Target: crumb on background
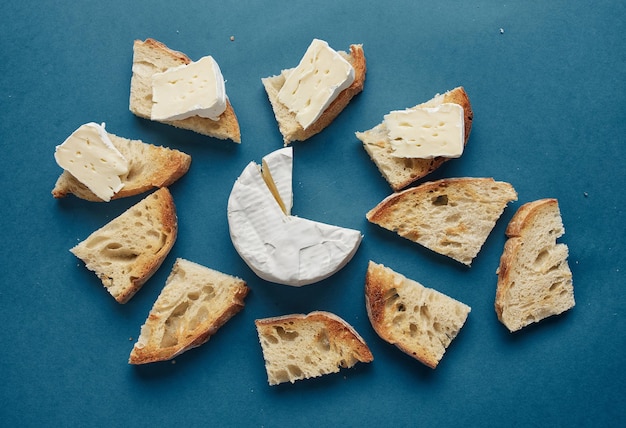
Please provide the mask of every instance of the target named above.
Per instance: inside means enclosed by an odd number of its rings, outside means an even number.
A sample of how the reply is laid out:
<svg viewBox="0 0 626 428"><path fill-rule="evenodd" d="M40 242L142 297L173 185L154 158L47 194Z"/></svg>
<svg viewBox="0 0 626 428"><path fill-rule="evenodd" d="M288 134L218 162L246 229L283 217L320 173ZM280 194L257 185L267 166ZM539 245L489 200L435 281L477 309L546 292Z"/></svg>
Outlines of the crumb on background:
<svg viewBox="0 0 626 428"><path fill-rule="evenodd" d="M234 41L235 39L235 38L232 34L230 37L230 41Z"/></svg>

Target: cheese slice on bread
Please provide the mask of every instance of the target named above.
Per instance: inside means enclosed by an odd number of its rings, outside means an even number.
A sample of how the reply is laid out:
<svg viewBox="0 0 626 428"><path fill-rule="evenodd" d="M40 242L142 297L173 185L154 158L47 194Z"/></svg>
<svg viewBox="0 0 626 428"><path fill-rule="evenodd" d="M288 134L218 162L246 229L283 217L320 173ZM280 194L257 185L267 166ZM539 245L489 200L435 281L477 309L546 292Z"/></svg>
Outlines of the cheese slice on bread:
<svg viewBox="0 0 626 428"><path fill-rule="evenodd" d="M557 199L542 199L522 205L511 220L506 230L507 240L500 260L495 305L495 310L500 321L513 333L530 324L567 311L575 305L572 276L567 260L568 256L568 247L564 244L555 241L565 233Z"/></svg>
<svg viewBox="0 0 626 428"><path fill-rule="evenodd" d="M163 289L154 304L143 326L139 337L131 352L129 360L129 364L141 364L169 360L188 350L206 343L217 330L244 307L244 300L249 290L244 280L209 268L179 257L175 263Z"/></svg>
<svg viewBox="0 0 626 428"><path fill-rule="evenodd" d="M182 53L171 49L162 43L150 38L143 41L135 39L133 47L133 60L129 107L131 112L142 118L151 119L153 103L152 92L152 79L154 75L179 66L192 63L191 59ZM240 127L231 103L227 98L226 108L217 121L199 116L194 116L179 120L165 120L160 122L180 128L190 130L208 136L220 139L229 139L237 143L241 143Z"/></svg>
<svg viewBox="0 0 626 428"><path fill-rule="evenodd" d="M409 279L387 267L370 261L367 269L365 287L366 309L373 328L381 338L431 368L436 368L447 349L464 324L472 308L448 296L433 289L425 287L416 281Z"/></svg>
<svg viewBox="0 0 626 428"><path fill-rule="evenodd" d="M108 137L113 145L124 157L128 163L128 171L120 177L123 187L110 198L115 199L137 195L155 188L165 187L169 186L187 173L191 163L191 156L180 151L150 144L137 140L126 139L107 132ZM91 201L103 201L68 171L64 171L57 180L51 194L56 198L62 198L72 194L79 198Z"/></svg>
<svg viewBox="0 0 626 428"><path fill-rule="evenodd" d="M294 112L290 111L288 107L279 101L279 94L290 74L295 68L283 70L281 74L261 79L274 112L285 146L294 141L304 141L326 128L345 108L354 96L363 90L366 72L366 62L362 45L352 44L349 53L341 51L336 52L351 64L354 70L354 80L347 88L343 89L314 122L305 128L299 123Z"/></svg>
<svg viewBox="0 0 626 428"><path fill-rule="evenodd" d="M428 159L416 158L404 158L394 156L389 134L385 120L370 130L356 133L357 138L362 141L364 148L394 191L398 191L434 171L450 158L441 156ZM434 108L446 103L458 104L463 108L464 120L464 144L467 144L472 127L473 113L469 98L463 87L457 87L443 94L438 95L426 102L412 108Z"/></svg>
<svg viewBox="0 0 626 428"><path fill-rule="evenodd" d="M469 266L478 253L508 203L517 200L517 193L509 183L496 181L491 178L453 178L424 183L390 195L367 213L366 217L369 221L432 250Z"/></svg>
<svg viewBox="0 0 626 428"><path fill-rule="evenodd" d="M367 363L373 361L373 355L364 340L346 321L331 313L322 311L316 311L308 314L295 314L255 320L255 324L261 345L269 384L276 385L281 383L317 377L327 374L340 372L340 368L351 368L358 362Z"/></svg>
<svg viewBox="0 0 626 428"><path fill-rule="evenodd" d="M120 303L126 303L158 269L170 251L177 237L178 226L175 206L168 188L163 187L151 194L99 229L70 250L73 254L84 262L87 268L98 276L109 293Z"/></svg>

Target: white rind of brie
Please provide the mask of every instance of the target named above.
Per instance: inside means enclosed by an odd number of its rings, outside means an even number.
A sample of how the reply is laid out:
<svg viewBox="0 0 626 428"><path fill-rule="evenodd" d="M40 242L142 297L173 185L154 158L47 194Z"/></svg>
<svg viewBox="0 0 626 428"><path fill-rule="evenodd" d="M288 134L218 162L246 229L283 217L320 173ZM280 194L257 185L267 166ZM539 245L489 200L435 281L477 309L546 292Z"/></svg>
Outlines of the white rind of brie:
<svg viewBox="0 0 626 428"><path fill-rule="evenodd" d="M124 187L120 178L129 172L129 162L112 143L105 129L105 124L90 122L81 126L76 130L60 145L56 147L54 156L57 164L68 172L88 188L99 198L107 202Z"/></svg>
<svg viewBox="0 0 626 428"><path fill-rule="evenodd" d="M290 286L301 286L311 284L327 278L345 266L356 252L363 237L359 231L326 224L290 215L284 212L275 195L267 185L260 168L256 163L250 162L236 181L231 192L228 202L228 220L231 238L235 248L244 261L259 277L267 281ZM283 161L293 152L291 147L273 153L264 158L267 164L272 164L272 157L279 155L283 160L272 174L273 178L281 177L276 187L280 188L280 180L291 179L292 163ZM281 199L292 199L290 191L279 195Z"/></svg>

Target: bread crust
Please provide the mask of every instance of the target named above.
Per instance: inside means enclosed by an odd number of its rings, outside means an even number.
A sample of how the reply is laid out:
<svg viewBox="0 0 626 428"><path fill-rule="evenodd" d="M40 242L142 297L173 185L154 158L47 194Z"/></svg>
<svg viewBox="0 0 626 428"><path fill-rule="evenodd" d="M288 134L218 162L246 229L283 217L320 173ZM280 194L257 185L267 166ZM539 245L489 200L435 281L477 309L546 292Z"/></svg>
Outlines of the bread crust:
<svg viewBox="0 0 626 428"><path fill-rule="evenodd" d="M150 37L144 41L134 40L133 71L131 81L129 108L131 112L140 117L151 120L152 100L151 78L153 74L164 71L170 68L192 62L188 56L181 52L170 49L164 44ZM179 128L193 131L200 134L220 139L229 139L237 143L241 142L240 128L237 117L228 97L226 109L217 121L197 116L193 116L185 119L172 121L157 121Z"/></svg>
<svg viewBox="0 0 626 428"><path fill-rule="evenodd" d="M92 233L89 237L70 250L75 255L85 262L88 269L95 272L109 292L117 302L123 304L128 302L144 284L159 268L168 254L176 241L178 228L176 210L173 199L168 189L164 186L145 198L101 228ZM134 209L142 209L148 204L153 204L150 214L150 219L159 229L161 236L157 247L134 248L130 249L120 246L119 242L125 242L136 238L127 234L128 227L122 227L109 229L111 224L119 224L136 221L131 218ZM121 265L116 265L116 257L112 263L107 255L110 251L118 251L122 260ZM124 261L128 255L132 256L130 264ZM108 245L111 241L114 245L113 249ZM133 242L132 246L137 247L137 243ZM141 242L137 235L137 241Z"/></svg>
<svg viewBox="0 0 626 428"><path fill-rule="evenodd" d="M296 119L296 115L278 101L278 93L286 80L283 75L268 77L262 80L279 126L279 130L283 136L285 146L295 141L304 141L326 128L346 107L351 102L352 98L363 90L366 76L366 58L361 44L352 44L349 56L344 52L339 52L353 67L355 71L355 78L352 84L341 92L333 102L322 113L319 118L306 129L303 129Z"/></svg>
<svg viewBox="0 0 626 428"><path fill-rule="evenodd" d="M132 196L143 193L151 189L170 186L187 172L191 163L191 156L178 150L153 145L137 140L130 140L107 133L113 144L129 162L129 172L120 178L125 187L112 196L111 200ZM86 186L67 171L63 171L57 180L51 194L56 198L63 198L71 194L79 198L95 202L104 202Z"/></svg>
<svg viewBox="0 0 626 428"><path fill-rule="evenodd" d="M524 204L519 208L510 221L505 232L507 237L497 272L498 277L494 307L499 320L512 332L519 330L529 324L550 316L562 313L575 305L571 275L567 262L567 247L563 244L556 244L556 239L564 233L564 229L559 225L548 233L552 234L545 240L554 242L536 248L538 237L531 242L526 242L536 226L546 222L549 215L558 215L560 224L560 215L557 198L545 198ZM548 252L557 253L558 246L564 254L553 259L548 270L539 266L525 266L523 259L537 260L541 253ZM518 301L510 295L514 287L530 287L535 284L546 288L526 291L526 298L533 301ZM534 311L528 312L512 308L519 305L525 306L525 304L539 306ZM532 284L520 284L520 273L524 276L523 280Z"/></svg>
<svg viewBox="0 0 626 428"><path fill-rule="evenodd" d="M384 122L369 130L356 133L357 138L362 141L365 149L382 174L395 192L405 188L414 182L428 175L450 159L445 157L437 157L430 159L406 158L408 159L392 157L392 149ZM473 112L469 98L464 88L459 86L426 102L411 108L434 107L443 103L454 103L460 105L464 112L464 146L468 143L473 121Z"/></svg>
<svg viewBox="0 0 626 428"><path fill-rule="evenodd" d="M211 311L191 330L187 329L176 331L176 345L162 346L160 341L156 342L146 338L148 342L146 346L134 346L129 358L129 364L137 365L169 360L193 348L200 346L205 343L229 320L244 308L244 301L249 291L246 281L215 271L210 275L218 275L220 280L229 277L228 292L228 303L221 307L215 303L211 304ZM149 315L145 324L155 330L162 324L167 324L170 313L159 313L158 306L161 295L160 295ZM178 258L166 282L166 287L177 273L178 266L182 263L195 264ZM216 286L208 277L204 282ZM188 291L196 291L188 288ZM166 292L165 287L162 294Z"/></svg>
<svg viewBox="0 0 626 428"><path fill-rule="evenodd" d="M403 352L433 369L437 367L447 347L463 325L470 311L468 306L432 289L428 289L382 265L369 261L365 282L365 298L367 314L371 324L378 336L387 342L395 346ZM432 344L425 341L423 336L427 333L418 330L426 327L429 321L420 322L418 327L409 334L403 330L403 326L393 319L399 314L393 304L394 295L400 300L405 299L411 305L420 305L419 301L409 301L408 294L403 289L411 287L423 287L426 293L434 294L445 301L447 311L458 315L448 318L449 324L447 332L443 335L445 342L437 344L437 348L433 349ZM439 316L433 308L429 310L427 304L427 310L419 309L433 317ZM435 331L432 335L428 333L428 340L441 332ZM406 314L412 308L406 308L401 311Z"/></svg>

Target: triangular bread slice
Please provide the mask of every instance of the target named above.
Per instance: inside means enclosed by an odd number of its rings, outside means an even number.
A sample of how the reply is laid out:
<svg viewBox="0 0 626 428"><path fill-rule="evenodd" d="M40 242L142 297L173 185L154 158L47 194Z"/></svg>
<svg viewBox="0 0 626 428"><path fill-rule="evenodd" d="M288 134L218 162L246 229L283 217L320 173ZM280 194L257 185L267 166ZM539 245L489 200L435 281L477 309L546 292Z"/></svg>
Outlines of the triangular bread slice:
<svg viewBox="0 0 626 428"><path fill-rule="evenodd" d="M317 377L327 374L339 372L340 368L350 368L358 362L367 363L373 361L373 356L364 340L346 321L331 313L322 311L317 311L307 314L295 314L255 320L255 324L262 348L268 380L270 385Z"/></svg>
<svg viewBox="0 0 626 428"><path fill-rule="evenodd" d="M410 184L431 173L450 158L438 157L430 159L406 158L400 158L392 156L392 147L390 142L386 125L382 122L370 130L356 133L357 138L362 141L363 146L384 177L388 182L394 191L398 191L406 187ZM473 112L469 98L463 87L457 87L443 94L436 95L433 99L412 108L435 107L443 103L454 103L460 105L464 112L464 128L465 143L466 145L472 128Z"/></svg>
<svg viewBox="0 0 626 428"><path fill-rule="evenodd" d="M366 72L366 61L362 45L353 43L350 47L350 53L338 51L353 67L355 71L355 78L352 84L341 92L337 97L326 109L315 122L304 130L296 119L296 115L292 112L278 100L278 94L285 82L287 74L293 69L284 70L280 75L262 78L263 83L285 144L289 145L292 141L304 141L326 128L345 108L354 96L363 90Z"/></svg>
<svg viewBox="0 0 626 428"><path fill-rule="evenodd" d="M244 307L244 300L249 290L244 280L209 268L179 257L175 263L163 289L154 304L141 330L140 335L130 354L129 364L141 364L169 360L188 350L206 343L216 331Z"/></svg>
<svg viewBox="0 0 626 428"><path fill-rule="evenodd" d="M409 279L387 267L370 261L366 274L365 293L367 313L374 330L384 340L431 368L436 368L453 339L457 336L471 310L469 306L433 289L425 287L416 281Z"/></svg>
<svg viewBox="0 0 626 428"><path fill-rule="evenodd" d="M111 198L118 199L143 193L151 189L170 186L187 172L191 163L191 156L180 151L150 144L137 140L131 140L107 133L113 144L129 163L129 172L120 178L124 187ZM52 193L55 198L62 198L70 194L85 200L103 202L91 190L67 171L63 171L57 180Z"/></svg>
<svg viewBox="0 0 626 428"><path fill-rule="evenodd" d="M429 182L391 194L365 215L369 221L432 250L469 266L480 250L508 203L517 200L517 194L510 183L496 181L491 178L452 178Z"/></svg>
<svg viewBox="0 0 626 428"><path fill-rule="evenodd" d="M163 187L151 194L99 229L70 250L77 257L83 261L88 269L96 273L109 293L120 303L126 303L158 269L171 249L177 237L177 219L175 206L168 188Z"/></svg>
<svg viewBox="0 0 626 428"><path fill-rule="evenodd" d="M183 53L170 49L164 44L148 37L145 41L135 40L133 47L133 60L129 107L131 112L142 118L151 119L152 105L152 76L156 73L165 71L170 68L191 63L191 59ZM237 143L241 142L240 128L236 115L230 102L227 98L227 107L217 121L197 116L193 116L186 119L162 122L179 128L193 131L208 136L220 139L229 139Z"/></svg>
<svg viewBox="0 0 626 428"><path fill-rule="evenodd" d="M568 256L568 247L562 243L557 244L556 240L564 234L564 229L557 199L542 199L522 205L511 220L506 230L507 239L499 265L495 309L499 320L512 332L551 316L560 314L575 306L572 276L567 260Z"/></svg>

